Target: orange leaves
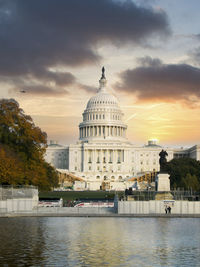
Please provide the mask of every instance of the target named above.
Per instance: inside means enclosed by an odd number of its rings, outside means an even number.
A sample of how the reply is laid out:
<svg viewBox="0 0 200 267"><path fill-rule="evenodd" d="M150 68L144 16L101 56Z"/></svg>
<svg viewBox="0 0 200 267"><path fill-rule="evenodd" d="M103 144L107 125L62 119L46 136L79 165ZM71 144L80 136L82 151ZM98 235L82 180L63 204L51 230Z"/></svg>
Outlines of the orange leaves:
<svg viewBox="0 0 200 267"><path fill-rule="evenodd" d="M0 102L0 184L10 184L15 185L30 184L38 186L43 189L48 190L52 187L57 185L58 181L57 175L54 169L45 162L43 157L47 146L47 137L46 133L42 132L40 128L35 125L30 116L24 114L24 112L16 101L12 99L2 99Z"/></svg>

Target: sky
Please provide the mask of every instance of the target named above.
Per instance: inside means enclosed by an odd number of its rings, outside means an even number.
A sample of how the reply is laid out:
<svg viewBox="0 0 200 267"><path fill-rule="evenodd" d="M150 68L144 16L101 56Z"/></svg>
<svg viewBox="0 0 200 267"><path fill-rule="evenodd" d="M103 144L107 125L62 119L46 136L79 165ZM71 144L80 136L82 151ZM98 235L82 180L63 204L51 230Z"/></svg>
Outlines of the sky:
<svg viewBox="0 0 200 267"><path fill-rule="evenodd" d="M148 139L157 138L161 145L188 146L200 143L200 20L199 16L200 0L84 0L0 0L0 98L13 98L17 100L24 112L32 117L36 125L46 132L49 140L55 140L62 144L76 143L79 135L78 126L82 119L82 114L90 97L96 94L102 66L105 65L108 91L116 96L124 113L124 121L128 126L127 137L134 144L146 144Z"/></svg>

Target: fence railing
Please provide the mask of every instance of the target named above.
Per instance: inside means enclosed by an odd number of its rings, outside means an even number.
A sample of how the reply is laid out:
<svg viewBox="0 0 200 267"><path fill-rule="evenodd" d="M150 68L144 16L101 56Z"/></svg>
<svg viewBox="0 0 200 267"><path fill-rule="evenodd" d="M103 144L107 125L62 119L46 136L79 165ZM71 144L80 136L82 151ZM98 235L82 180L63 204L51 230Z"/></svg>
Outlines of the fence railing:
<svg viewBox="0 0 200 267"><path fill-rule="evenodd" d="M120 197L119 200L127 200L132 198L133 200L140 201L144 201L155 200L157 195L160 194L165 194L166 192L160 192L148 190L144 191L140 190L131 191L129 190ZM195 192L191 190L186 191L182 190L175 190L167 192L169 194L171 194L172 198L175 200L181 200L196 201L200 201L200 192Z"/></svg>
<svg viewBox="0 0 200 267"><path fill-rule="evenodd" d="M38 191L37 187L33 186L15 186L17 187L9 186L0 186L0 200L12 199L17 198L32 198L36 195L38 195Z"/></svg>

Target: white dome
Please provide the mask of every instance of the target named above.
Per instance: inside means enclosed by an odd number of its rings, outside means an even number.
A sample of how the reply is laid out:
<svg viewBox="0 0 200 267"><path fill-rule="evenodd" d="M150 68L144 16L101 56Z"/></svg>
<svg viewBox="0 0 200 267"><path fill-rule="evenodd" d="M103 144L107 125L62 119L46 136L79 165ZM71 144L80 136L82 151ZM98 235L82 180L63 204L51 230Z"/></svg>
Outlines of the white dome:
<svg viewBox="0 0 200 267"><path fill-rule="evenodd" d="M104 73L105 69L103 67L102 72L102 76L99 82L100 83L100 87L96 95L90 98L87 104L87 106L83 113L83 121L79 124L80 134L80 140L86 141L90 140L110 140L110 141L126 139L126 130L127 126L122 121L123 114L119 106L117 98L111 94L106 90L106 79Z"/></svg>
<svg viewBox="0 0 200 267"><path fill-rule="evenodd" d="M101 106L105 107L106 106L112 108L119 108L118 102L116 97L106 92L103 92L99 91L96 96L91 97L87 104L87 109L100 108Z"/></svg>

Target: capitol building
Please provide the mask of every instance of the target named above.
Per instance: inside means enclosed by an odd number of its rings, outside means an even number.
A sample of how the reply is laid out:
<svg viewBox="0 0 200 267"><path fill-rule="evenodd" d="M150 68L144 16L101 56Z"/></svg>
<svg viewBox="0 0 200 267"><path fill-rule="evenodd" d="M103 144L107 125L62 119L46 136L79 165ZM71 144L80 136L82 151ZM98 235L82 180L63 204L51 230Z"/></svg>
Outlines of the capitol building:
<svg viewBox="0 0 200 267"><path fill-rule="evenodd" d="M66 146L62 146L56 143L51 141L47 149L45 157L46 161L50 163L59 171L63 173L71 174L82 179L74 184L74 189L85 190L99 190L106 185L106 189L113 190L123 190L130 187L133 183L131 178L140 176L145 174L159 171L159 157L162 147L158 145L156 140L149 140L147 145L141 146L134 145L126 138L127 126L123 121L123 113L119 105L117 98L110 93L107 88L107 82L104 67L101 78L99 82L99 88L96 94L90 98L82 115L83 117L82 121L79 125L79 139L77 143ZM200 145L196 145L186 149L164 148L168 154L167 159L168 161L174 158L189 157L200 161Z"/></svg>

